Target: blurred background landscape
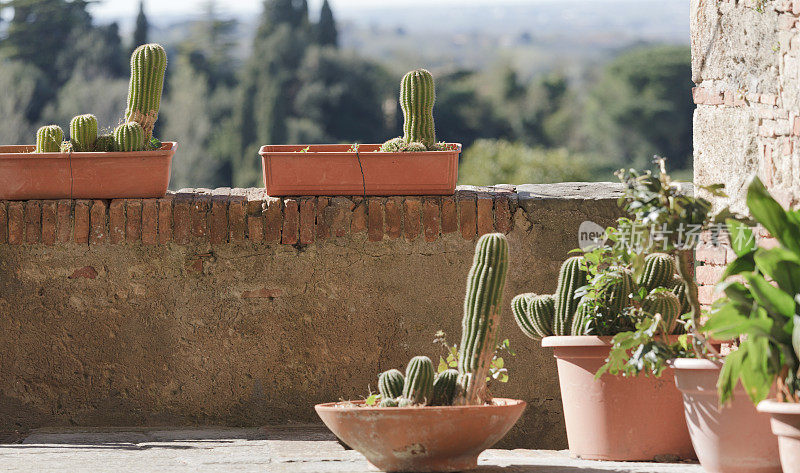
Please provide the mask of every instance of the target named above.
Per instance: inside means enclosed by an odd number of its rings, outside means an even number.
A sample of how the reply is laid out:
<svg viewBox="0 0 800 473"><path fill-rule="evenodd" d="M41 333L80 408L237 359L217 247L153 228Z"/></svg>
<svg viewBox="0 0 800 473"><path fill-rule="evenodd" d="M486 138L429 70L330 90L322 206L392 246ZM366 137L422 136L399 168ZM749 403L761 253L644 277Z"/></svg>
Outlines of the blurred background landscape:
<svg viewBox="0 0 800 473"><path fill-rule="evenodd" d="M400 78L409 70L423 66L432 71L437 81L436 123L438 140L464 143L459 183L479 185L613 179L612 171L620 167L646 167L654 154L666 156L679 176L691 178L691 122L692 115L688 0L404 0L382 1L340 0L244 0L238 1L176 0L112 0L93 2L80 0L0 0L0 144L30 144L39 126L52 123L67 128L71 116L93 112L107 131L120 123L126 103L129 54L136 45L157 41L167 48L170 59L156 137L180 143L173 165L171 188L263 185L257 150L262 144L321 143L378 143L401 134L402 115L397 104Z"/></svg>

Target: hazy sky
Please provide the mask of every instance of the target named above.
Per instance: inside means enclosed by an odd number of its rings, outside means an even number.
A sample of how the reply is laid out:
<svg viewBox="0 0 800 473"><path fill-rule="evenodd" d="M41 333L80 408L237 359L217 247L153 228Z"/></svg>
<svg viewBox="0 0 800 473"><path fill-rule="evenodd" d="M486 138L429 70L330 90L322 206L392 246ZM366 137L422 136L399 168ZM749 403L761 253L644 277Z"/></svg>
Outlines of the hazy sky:
<svg viewBox="0 0 800 473"><path fill-rule="evenodd" d="M337 8L355 9L359 8L394 5L422 5L429 4L433 1L439 4L453 4L457 5L472 4L496 4L499 0L329 0L335 12ZM203 5L206 0L145 0L146 12L150 15L184 13L190 13ZM99 4L93 6L92 10L95 15L102 17L128 17L136 13L138 6L139 0L102 0ZM258 11L262 0L217 0L220 11L227 11L232 13L251 12ZM549 0L502 0L503 3L528 3ZM314 11L318 9L323 0L309 0L310 8Z"/></svg>

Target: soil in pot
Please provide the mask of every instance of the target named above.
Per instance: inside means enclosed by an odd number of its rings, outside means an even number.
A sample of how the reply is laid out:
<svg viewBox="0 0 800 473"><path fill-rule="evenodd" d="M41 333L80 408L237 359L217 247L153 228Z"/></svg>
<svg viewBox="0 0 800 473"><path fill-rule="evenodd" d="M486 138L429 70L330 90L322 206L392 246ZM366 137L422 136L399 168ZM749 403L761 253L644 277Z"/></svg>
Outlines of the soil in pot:
<svg viewBox="0 0 800 473"><path fill-rule="evenodd" d="M683 405L679 391L674 386L672 370L667 369L660 378L639 376L635 378L605 375L595 380L595 374L609 354L611 337L579 336L544 337L542 347L553 347L557 363L569 447L572 454L585 459L627 461L650 461L656 459L680 459L695 458L686 424L682 419Z"/></svg>
<svg viewBox="0 0 800 473"><path fill-rule="evenodd" d="M779 460L777 440L770 430L769 417L758 412L749 399L742 387L738 386L731 403L723 407L718 406L717 381L721 364L707 360L691 359L677 359L674 363L676 386L682 391L686 421L698 459L705 470L710 473L780 473L781 469Z"/></svg>
<svg viewBox="0 0 800 473"><path fill-rule="evenodd" d="M495 398L491 405L473 406L409 407L364 407L363 401L322 404L315 406L317 413L329 429L347 445L363 454L371 464L383 471L392 472L408 471L423 472L438 472L461 471L476 468L478 455L501 439L516 422L526 407L525 401Z"/></svg>
<svg viewBox="0 0 800 473"><path fill-rule="evenodd" d="M769 401L762 401L758 406L758 411L771 415L771 427L772 431L778 438L780 457L783 473L800 473L800 404L796 403L786 403L768 400Z"/></svg>

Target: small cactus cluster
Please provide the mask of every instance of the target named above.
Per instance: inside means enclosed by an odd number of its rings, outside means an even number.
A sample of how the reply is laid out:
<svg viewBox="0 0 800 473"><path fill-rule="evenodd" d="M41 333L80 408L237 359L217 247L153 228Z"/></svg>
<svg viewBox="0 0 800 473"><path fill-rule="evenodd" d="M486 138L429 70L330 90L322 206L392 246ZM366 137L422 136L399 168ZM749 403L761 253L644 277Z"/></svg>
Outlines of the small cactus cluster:
<svg viewBox="0 0 800 473"><path fill-rule="evenodd" d="M406 74L401 81L400 102L404 117L403 136L387 140L380 148L381 152L414 152L437 151L447 149L445 144L436 142L435 126L433 115L433 108L435 101L435 86L432 74L424 69L417 69Z"/></svg>
<svg viewBox="0 0 800 473"><path fill-rule="evenodd" d="M97 118L90 114L78 115L70 121L70 138L68 142L63 142L64 135L60 127L53 125L40 128L37 134L36 153L53 152L112 152L117 151L128 152L154 149L152 138L153 129L158 116L167 62L167 56L163 47L157 44L148 44L138 47L133 53L131 59L131 75L127 108L125 112L125 122L118 126L113 133L98 136L98 125Z"/></svg>
<svg viewBox="0 0 800 473"><path fill-rule="evenodd" d="M583 299L576 297L577 290L588 283L583 256L575 256L566 260L561 267L555 295L520 294L512 299L511 306L513 315L519 327L528 337L536 339L548 336L583 335L594 334L592 307ZM679 333L684 326L677 323L680 315L689 312L683 282L677 275L674 258L668 254L654 253L644 257L644 267L636 282L627 268L613 268L612 282L599 304L603 309L603 317L618 317L634 302L632 296L643 287L647 294L641 304L642 310L650 315L661 314L666 333Z"/></svg>
<svg viewBox="0 0 800 473"><path fill-rule="evenodd" d="M398 369L391 369L379 374L378 387L381 398L380 407L471 405L482 404L490 400L486 387L490 364L495 352L502 305L501 305L509 261L508 242L503 234L488 234L481 237L478 241L472 267L468 277L462 324L462 336L458 354L458 369L448 369L436 374L431 359L425 356L414 357L407 365L405 376Z"/></svg>

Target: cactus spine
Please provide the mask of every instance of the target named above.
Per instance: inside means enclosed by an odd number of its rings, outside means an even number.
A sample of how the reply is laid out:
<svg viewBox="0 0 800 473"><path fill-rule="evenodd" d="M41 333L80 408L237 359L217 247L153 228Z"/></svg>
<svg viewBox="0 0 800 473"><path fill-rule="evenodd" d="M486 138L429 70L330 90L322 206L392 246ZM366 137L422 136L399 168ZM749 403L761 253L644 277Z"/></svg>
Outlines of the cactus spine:
<svg viewBox="0 0 800 473"><path fill-rule="evenodd" d="M581 303L576 310L570 329L570 334L575 336L584 335L589 335L591 331L588 323L589 321L589 304Z"/></svg>
<svg viewBox="0 0 800 473"><path fill-rule="evenodd" d="M458 371L454 369L447 369L436 376L433 386L433 392L432 405L442 406L451 405L453 402L457 389L456 390L457 385Z"/></svg>
<svg viewBox="0 0 800 473"><path fill-rule="evenodd" d="M116 146L115 138L113 134L105 134L97 137L95 145L95 151L100 152L112 152L117 151Z"/></svg>
<svg viewBox="0 0 800 473"><path fill-rule="evenodd" d="M411 359L406 368L404 388L403 387L402 397L411 401L415 404L425 404L433 399L434 367L432 361L427 356L418 356Z"/></svg>
<svg viewBox="0 0 800 473"><path fill-rule="evenodd" d="M645 257L643 271L637 282L640 287L644 287L649 291L659 287L669 287L670 283L675 275L675 263L674 258L670 255L662 253L654 253Z"/></svg>
<svg viewBox="0 0 800 473"><path fill-rule="evenodd" d="M576 290L587 284L587 272L581 268L583 257L579 256L575 256L567 259L562 265L558 281L557 290L555 297L555 314L553 326L553 334L559 336L570 335L573 320L579 301L575 296Z"/></svg>
<svg viewBox="0 0 800 473"><path fill-rule="evenodd" d="M154 126L158 115L163 87L164 77L167 65L167 56L163 47L157 44L146 44L138 47L133 53L131 59L131 74L128 99L128 104L125 116L126 121L139 123L144 131L144 142L148 143L152 136Z"/></svg>
<svg viewBox="0 0 800 473"><path fill-rule="evenodd" d="M50 125L48 126L44 126L38 129L35 153L57 153L61 151L61 146L64 135L63 131L58 125Z"/></svg>
<svg viewBox="0 0 800 473"><path fill-rule="evenodd" d="M633 279L632 273L626 269L618 270L619 275L615 284L608 291L604 304L611 314L620 314L630 304L631 300L630 296L635 290L636 286Z"/></svg>
<svg viewBox="0 0 800 473"><path fill-rule="evenodd" d="M432 112L435 100L435 91L434 80L430 72L424 69L419 69L407 73L402 79L400 95L401 106L404 116L404 138L405 143L419 142L423 144L426 149L434 149L436 142L434 121Z"/></svg>
<svg viewBox="0 0 800 473"><path fill-rule="evenodd" d="M661 314L664 323L666 328L665 333L670 334L675 328L680 312L680 303L677 296L670 292L656 292L648 295L642 303L643 310L652 315Z"/></svg>
<svg viewBox="0 0 800 473"><path fill-rule="evenodd" d="M144 149L145 141L145 133L141 125L135 121L122 124L115 129L114 134L115 146L117 150L125 152L140 151Z"/></svg>
<svg viewBox="0 0 800 473"><path fill-rule="evenodd" d="M392 398L396 398L402 395L405 379L402 373L396 369L391 369L384 372L379 375L378 389L383 399Z"/></svg>
<svg viewBox="0 0 800 473"><path fill-rule="evenodd" d="M486 399L486 379L496 346L501 314L501 306L508 266L509 253L507 240L501 233L485 234L478 240L472 267L469 271L462 323L462 335L459 351L458 369L460 386L458 403L467 405L482 404Z"/></svg>
<svg viewBox="0 0 800 473"><path fill-rule="evenodd" d="M670 288L672 293L677 296L681 305L681 315L690 312L691 310L686 293L684 281L678 276L675 276L672 281L668 288Z"/></svg>
<svg viewBox="0 0 800 473"><path fill-rule="evenodd" d="M75 152L88 152L95 151L98 131L98 125L97 118L93 115L89 114L85 114L74 117L70 123L70 141Z"/></svg>
<svg viewBox="0 0 800 473"><path fill-rule="evenodd" d="M538 295L531 293L521 294L512 299L512 312L517 323L521 330L529 337L535 339L553 335L552 328L555 311L555 299L553 295Z"/></svg>

